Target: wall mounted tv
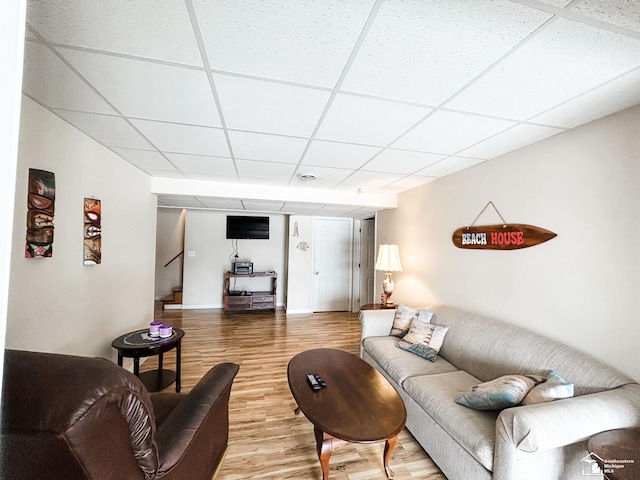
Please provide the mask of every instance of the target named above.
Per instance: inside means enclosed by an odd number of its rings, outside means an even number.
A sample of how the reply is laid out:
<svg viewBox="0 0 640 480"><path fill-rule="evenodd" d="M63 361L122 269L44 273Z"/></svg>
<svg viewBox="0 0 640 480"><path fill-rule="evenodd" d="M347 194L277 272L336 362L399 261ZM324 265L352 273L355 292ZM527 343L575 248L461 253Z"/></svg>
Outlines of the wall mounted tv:
<svg viewBox="0 0 640 480"><path fill-rule="evenodd" d="M228 215L227 220L226 239L269 239L269 217L247 216L234 216Z"/></svg>

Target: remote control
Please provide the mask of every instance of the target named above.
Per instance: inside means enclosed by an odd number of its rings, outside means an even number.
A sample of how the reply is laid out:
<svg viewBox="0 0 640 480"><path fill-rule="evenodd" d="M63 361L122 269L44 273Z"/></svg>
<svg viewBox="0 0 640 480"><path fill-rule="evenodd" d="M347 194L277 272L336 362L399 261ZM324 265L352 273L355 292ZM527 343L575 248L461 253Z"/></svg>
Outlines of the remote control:
<svg viewBox="0 0 640 480"><path fill-rule="evenodd" d="M321 386L316 379L314 375L310 374L307 375L307 380L313 390L316 391L321 389Z"/></svg>
<svg viewBox="0 0 640 480"><path fill-rule="evenodd" d="M322 377L318 374L315 374L314 376L319 385L323 388L326 387L326 383Z"/></svg>

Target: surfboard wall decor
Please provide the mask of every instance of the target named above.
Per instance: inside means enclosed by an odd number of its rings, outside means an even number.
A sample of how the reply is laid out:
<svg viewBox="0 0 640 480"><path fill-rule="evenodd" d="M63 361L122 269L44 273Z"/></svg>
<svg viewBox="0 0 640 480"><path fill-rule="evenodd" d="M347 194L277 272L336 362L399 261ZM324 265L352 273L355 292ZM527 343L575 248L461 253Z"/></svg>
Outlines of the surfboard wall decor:
<svg viewBox="0 0 640 480"><path fill-rule="evenodd" d="M524 224L502 224L500 225L472 226L458 228L453 234L452 239L455 246L464 249L497 250L512 250L525 248L541 244L555 237L555 233L540 227Z"/></svg>

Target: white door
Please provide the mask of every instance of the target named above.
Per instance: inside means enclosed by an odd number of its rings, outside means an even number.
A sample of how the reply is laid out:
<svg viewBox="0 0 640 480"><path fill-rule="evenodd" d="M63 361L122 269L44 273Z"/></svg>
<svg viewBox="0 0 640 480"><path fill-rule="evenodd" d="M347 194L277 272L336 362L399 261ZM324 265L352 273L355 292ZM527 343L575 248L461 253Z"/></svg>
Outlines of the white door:
<svg viewBox="0 0 640 480"><path fill-rule="evenodd" d="M375 219L366 219L361 222L360 237L360 306L366 304L377 303L373 296L375 291L374 284L375 250Z"/></svg>
<svg viewBox="0 0 640 480"><path fill-rule="evenodd" d="M352 219L344 218L314 218L313 251L314 272L313 283L313 308L314 312L329 311L348 311L350 306L351 291L352 227Z"/></svg>

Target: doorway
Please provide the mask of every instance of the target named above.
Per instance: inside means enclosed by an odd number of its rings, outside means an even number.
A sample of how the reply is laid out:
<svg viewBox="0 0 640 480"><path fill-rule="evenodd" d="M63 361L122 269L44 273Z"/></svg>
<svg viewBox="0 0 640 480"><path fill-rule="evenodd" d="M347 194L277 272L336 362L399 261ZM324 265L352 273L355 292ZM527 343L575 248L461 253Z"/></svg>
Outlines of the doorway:
<svg viewBox="0 0 640 480"><path fill-rule="evenodd" d="M329 218L315 217L313 228L313 312L338 311L350 311L350 306L352 278L352 230L353 218Z"/></svg>
<svg viewBox="0 0 640 480"><path fill-rule="evenodd" d="M374 285L375 249L375 219L365 219L361 221L360 232L360 286L359 305L356 307L371 303L376 303L374 297L375 289Z"/></svg>

